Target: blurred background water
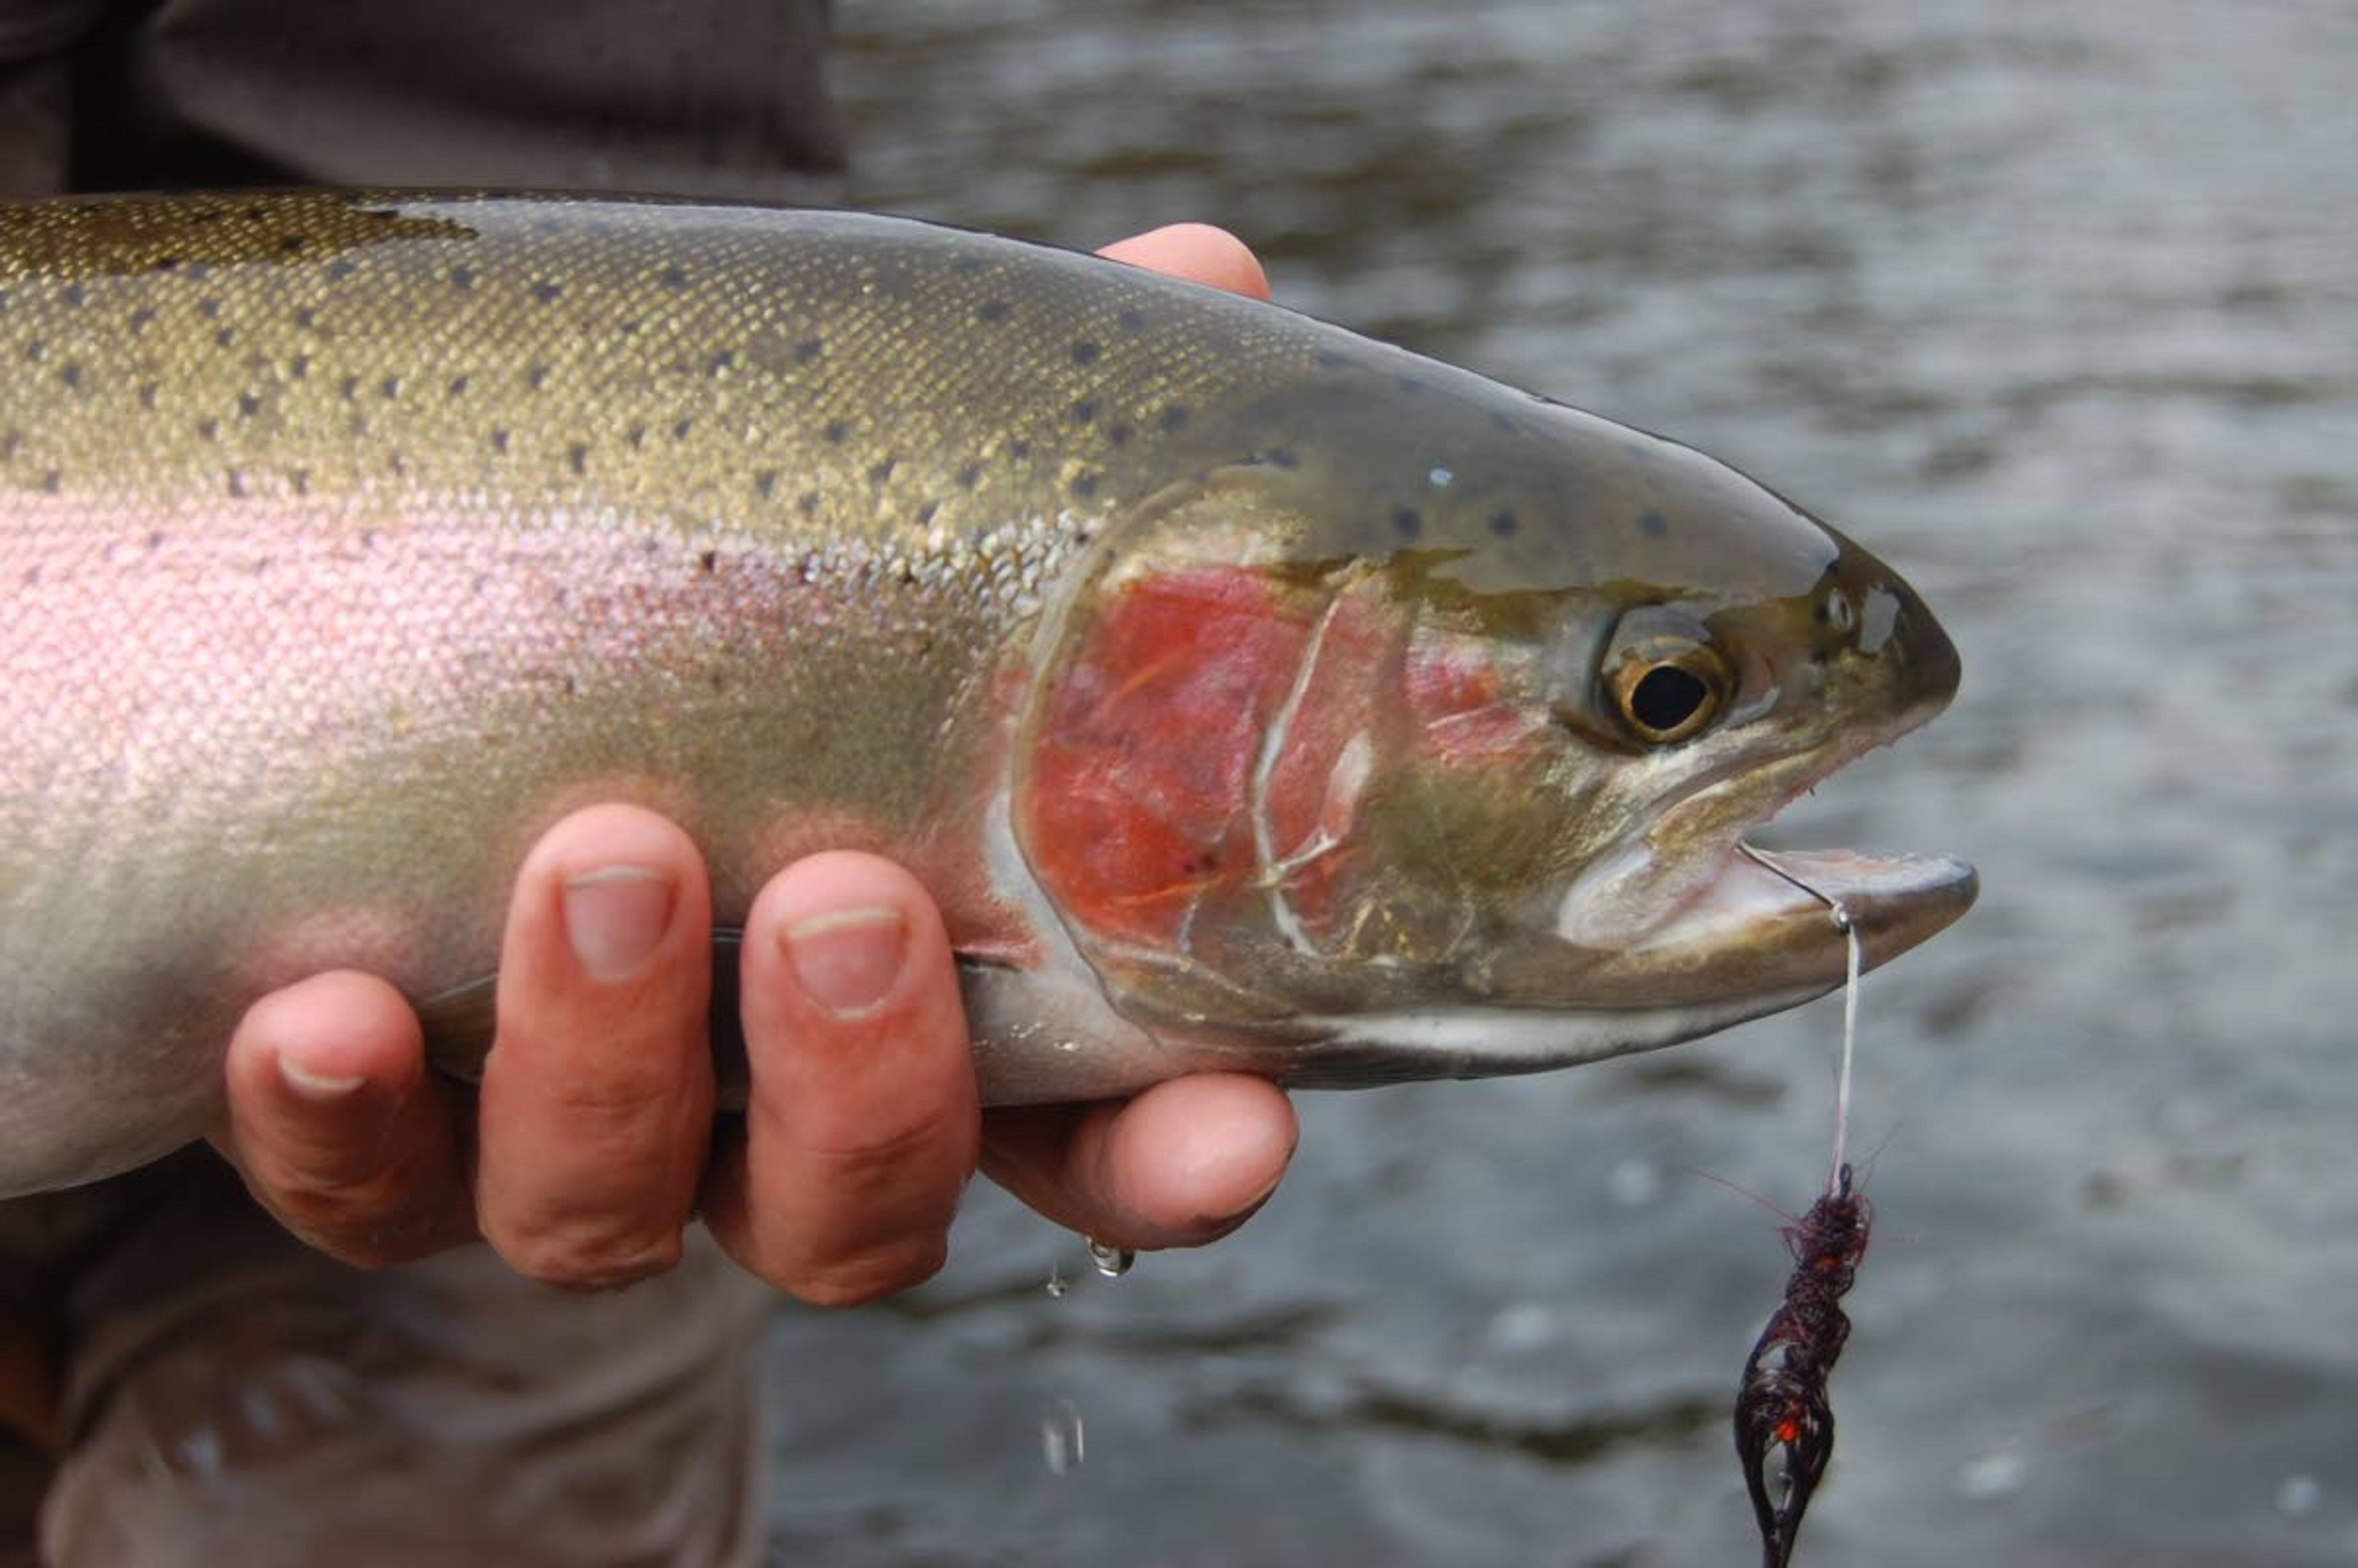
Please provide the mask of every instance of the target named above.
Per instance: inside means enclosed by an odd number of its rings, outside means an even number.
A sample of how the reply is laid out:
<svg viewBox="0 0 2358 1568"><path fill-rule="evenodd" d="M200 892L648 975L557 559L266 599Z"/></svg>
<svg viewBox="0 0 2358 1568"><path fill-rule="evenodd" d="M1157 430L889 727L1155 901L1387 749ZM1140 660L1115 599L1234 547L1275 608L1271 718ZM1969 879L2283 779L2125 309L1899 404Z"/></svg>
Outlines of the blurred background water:
<svg viewBox="0 0 2358 1568"><path fill-rule="evenodd" d="M1781 841L1961 852L1984 869L1983 905L1956 931L1866 982L1858 1110L1879 1222L1834 1388L1841 1446L1802 1539L1806 1564L2358 1563L2358 9L2334 0L1950 0L1359 1L860 0L838 9L860 204L1085 246L1184 216L1223 222L1257 245L1287 303L1712 450L1846 525L1922 589L1965 652L1966 690L1933 729L1851 770L1788 816ZM773 1532L778 1560L840 1564L1689 1564L1758 1560L1725 1420L1736 1373L1787 1272L1774 1217L1693 1169L1799 1207L1823 1175L1838 1006L1825 1003L1697 1045L1538 1079L1305 1098L1303 1152L1277 1200L1233 1240L1101 1281L1073 1238L978 1192L944 1277L892 1308L781 1320Z"/></svg>

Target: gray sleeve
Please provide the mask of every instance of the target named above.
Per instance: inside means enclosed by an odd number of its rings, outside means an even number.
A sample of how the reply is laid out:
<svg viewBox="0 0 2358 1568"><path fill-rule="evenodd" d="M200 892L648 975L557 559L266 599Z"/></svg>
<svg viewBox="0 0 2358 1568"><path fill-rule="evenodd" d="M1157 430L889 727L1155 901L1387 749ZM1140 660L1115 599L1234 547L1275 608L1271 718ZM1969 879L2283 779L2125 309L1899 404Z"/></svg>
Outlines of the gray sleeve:
<svg viewBox="0 0 2358 1568"><path fill-rule="evenodd" d="M47 189L121 189L284 183L637 190L749 200L828 203L841 195L843 130L827 92L825 0L439 0L289 5L282 0L166 0L153 7L0 0L0 44L16 36L47 52L0 71L0 116L7 115L9 79L48 68L52 99L58 61L65 59L68 103L48 104L52 141L60 117L67 155ZM8 166L21 160L0 155L0 179L18 192L41 187Z"/></svg>

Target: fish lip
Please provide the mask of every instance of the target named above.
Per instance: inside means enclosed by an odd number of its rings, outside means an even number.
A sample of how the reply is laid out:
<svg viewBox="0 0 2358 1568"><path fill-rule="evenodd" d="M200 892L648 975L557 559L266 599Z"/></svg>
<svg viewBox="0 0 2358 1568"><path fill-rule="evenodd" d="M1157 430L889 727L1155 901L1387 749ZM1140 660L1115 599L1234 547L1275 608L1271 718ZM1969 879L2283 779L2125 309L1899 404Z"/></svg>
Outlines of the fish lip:
<svg viewBox="0 0 2358 1568"><path fill-rule="evenodd" d="M1963 916L1978 896L1978 873L1970 864L1949 856L1912 854L1877 856L1844 849L1767 850L1740 841L1717 879L1673 919L1650 935L1644 948L1736 945L1752 948L1790 981L1838 982L1846 967L1845 931L1857 934L1863 968L1876 968L1917 946Z"/></svg>

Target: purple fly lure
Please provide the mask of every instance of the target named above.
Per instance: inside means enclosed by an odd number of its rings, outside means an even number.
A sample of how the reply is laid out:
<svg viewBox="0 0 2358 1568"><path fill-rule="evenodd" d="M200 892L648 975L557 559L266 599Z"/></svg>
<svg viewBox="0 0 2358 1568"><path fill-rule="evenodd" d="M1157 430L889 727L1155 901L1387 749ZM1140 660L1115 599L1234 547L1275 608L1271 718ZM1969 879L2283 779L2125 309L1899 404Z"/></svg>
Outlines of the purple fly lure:
<svg viewBox="0 0 2358 1568"><path fill-rule="evenodd" d="M1846 1145L1861 960L1859 935L1840 903L1827 898L1834 925L1845 935L1848 948L1843 1036L1835 1095L1833 1157L1823 1194L1783 1234L1795 1263L1781 1303L1767 1323L1747 1361L1733 1412L1735 1443L1762 1539L1765 1568L1788 1568L1801 1523L1833 1454L1835 1425L1826 1383L1849 1334L1850 1321L1838 1303L1852 1286L1869 1238L1871 1206L1855 1192Z"/></svg>
<svg viewBox="0 0 2358 1568"><path fill-rule="evenodd" d="M1828 1191L1784 1234L1796 1262L1782 1300L1752 1348L1733 1411L1736 1445L1763 1541L1765 1568L1788 1568L1801 1519L1831 1456L1834 1439L1834 1419L1826 1387L1829 1375L1844 1345L1851 1325L1838 1301L1850 1289L1868 1239L1872 1214L1867 1202L1853 1191L1851 1167L1843 1163Z"/></svg>

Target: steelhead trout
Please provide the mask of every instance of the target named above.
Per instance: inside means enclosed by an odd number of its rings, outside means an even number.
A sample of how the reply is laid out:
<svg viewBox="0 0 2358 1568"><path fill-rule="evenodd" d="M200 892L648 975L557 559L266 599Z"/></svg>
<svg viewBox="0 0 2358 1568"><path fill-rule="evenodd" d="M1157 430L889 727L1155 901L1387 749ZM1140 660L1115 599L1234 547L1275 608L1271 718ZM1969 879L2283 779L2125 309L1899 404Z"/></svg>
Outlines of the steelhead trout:
<svg viewBox="0 0 2358 1568"><path fill-rule="evenodd" d="M1897 574L1803 511L1695 451L1273 308L1095 259L886 218L614 200L293 193L49 202L0 210L0 1196L78 1183L148 1160L199 1134L218 1107L221 1053L241 1011L270 989L332 966L384 974L419 1003L443 1058L476 1058L510 879L536 834L581 804L629 799L670 814L705 849L724 925L793 857L836 846L894 855L929 882L962 957L984 1097L997 1104L1104 1096L1208 1066L1314 1086L1522 1072L1667 1044L1807 1000L1841 982L1845 952L1820 899L1738 849L1743 832L1846 761L1925 720L1957 685L1952 644ZM1873 963L1922 941L1971 902L1973 873L1954 861L1824 853L1774 858L1855 920Z"/></svg>

